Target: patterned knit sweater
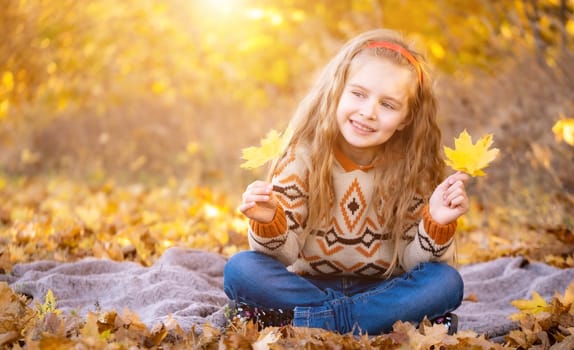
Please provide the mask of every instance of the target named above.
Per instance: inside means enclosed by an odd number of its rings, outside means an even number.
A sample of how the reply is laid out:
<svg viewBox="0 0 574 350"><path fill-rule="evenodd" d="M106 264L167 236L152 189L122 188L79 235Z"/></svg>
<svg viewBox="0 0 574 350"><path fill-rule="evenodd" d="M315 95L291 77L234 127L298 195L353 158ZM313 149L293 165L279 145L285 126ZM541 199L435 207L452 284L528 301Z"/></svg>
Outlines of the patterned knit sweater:
<svg viewBox="0 0 574 350"><path fill-rule="evenodd" d="M323 221L320 228L306 231L305 226L308 210L308 195L310 190L307 182L308 174L312 169L307 148L300 146L296 149L290 151L281 160L272 179L274 194L280 204L272 221L268 223L250 221L249 240L251 249L273 256L286 265L290 271L303 275L349 276L379 278L384 274L392 259L394 245L389 234L383 234L382 223L374 204L374 170L368 167L363 167L356 164L341 152L335 152L336 161L333 168L333 181L336 206L332 208L330 217ZM446 225L441 225L433 221L428 211L428 206L422 198L413 198L408 222L404 223L399 244L399 265L392 274L396 274L409 270L421 262L434 261L448 261L454 254L453 238L456 227L456 222Z"/></svg>

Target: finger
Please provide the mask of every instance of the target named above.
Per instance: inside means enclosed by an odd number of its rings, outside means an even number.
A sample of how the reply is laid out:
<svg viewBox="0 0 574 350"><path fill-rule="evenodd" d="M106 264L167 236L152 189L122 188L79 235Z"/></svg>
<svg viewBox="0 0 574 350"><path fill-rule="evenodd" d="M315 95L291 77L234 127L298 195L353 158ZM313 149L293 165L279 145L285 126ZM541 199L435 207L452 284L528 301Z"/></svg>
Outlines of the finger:
<svg viewBox="0 0 574 350"><path fill-rule="evenodd" d="M460 213L463 214L468 211L469 207L469 200L467 195L466 197L466 194L459 196L452 199L450 208L459 210Z"/></svg>
<svg viewBox="0 0 574 350"><path fill-rule="evenodd" d="M444 199L444 203L448 205L449 204L456 198L464 195L464 191L461 190L463 189L457 189L457 190L450 192Z"/></svg>
<svg viewBox="0 0 574 350"><path fill-rule="evenodd" d="M444 201L449 200L447 199L452 198L453 194L458 194L463 193L465 192L464 185L461 181L457 181L445 189L442 194L442 197Z"/></svg>
<svg viewBox="0 0 574 350"><path fill-rule="evenodd" d="M272 187L273 187L271 183L264 181L258 180L251 183L251 184L246 187L250 189L253 188L261 188L272 189Z"/></svg>
<svg viewBox="0 0 574 350"><path fill-rule="evenodd" d="M451 203L455 200L453 199L460 197L464 199L462 200L468 200L468 196L463 186L458 188L456 188L449 192L449 193L445 199L445 202Z"/></svg>
<svg viewBox="0 0 574 350"><path fill-rule="evenodd" d="M466 174L461 172L457 172L457 173L451 175L446 178L437 188L439 188L443 191L445 191L451 186L459 181L463 182L463 183L468 180L469 176Z"/></svg>
<svg viewBox="0 0 574 350"><path fill-rule="evenodd" d="M254 181L248 185L248 188L251 187L264 185L266 183L265 181L257 180L255 181Z"/></svg>
<svg viewBox="0 0 574 350"><path fill-rule="evenodd" d="M457 181L451 185L447 188L445 190L443 194L444 197L447 197L453 193L456 193L465 192L465 190L464 183L461 181Z"/></svg>
<svg viewBox="0 0 574 350"><path fill-rule="evenodd" d="M267 202L270 200L270 196L269 195L261 194L249 194L244 197L243 200L244 203L254 202Z"/></svg>
<svg viewBox="0 0 574 350"><path fill-rule="evenodd" d="M467 174L459 171L454 174L450 176L449 177L449 181L451 181L451 183L455 183L457 181L463 181L461 182L466 183L470 180L471 176Z"/></svg>
<svg viewBox="0 0 574 350"><path fill-rule="evenodd" d="M450 200L449 205L450 208L454 208L462 205L465 201L465 197L461 195L458 195Z"/></svg>
<svg viewBox="0 0 574 350"><path fill-rule="evenodd" d="M257 184L247 188L248 189L244 192L250 192L254 194L269 194L272 192L273 188L271 184L265 183L260 183L262 184Z"/></svg>
<svg viewBox="0 0 574 350"><path fill-rule="evenodd" d="M455 191L459 189L462 189L464 192L465 184L462 180L457 180L447 188L447 191Z"/></svg>
<svg viewBox="0 0 574 350"><path fill-rule="evenodd" d="M238 209L238 210L244 214L251 208L253 208L256 204L253 202L247 202L249 203L244 203L239 206Z"/></svg>
<svg viewBox="0 0 574 350"><path fill-rule="evenodd" d="M266 196L270 196L273 190L266 186L264 187L253 186L253 187L247 189L242 195L242 197L244 201L251 197L252 196L262 196L262 195Z"/></svg>

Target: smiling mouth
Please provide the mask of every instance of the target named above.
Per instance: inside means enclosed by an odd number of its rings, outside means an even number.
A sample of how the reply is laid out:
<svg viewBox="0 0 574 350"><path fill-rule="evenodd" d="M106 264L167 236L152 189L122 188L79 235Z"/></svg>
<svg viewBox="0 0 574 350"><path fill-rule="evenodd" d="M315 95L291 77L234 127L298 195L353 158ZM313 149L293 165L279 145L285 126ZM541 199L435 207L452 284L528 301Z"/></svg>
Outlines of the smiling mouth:
<svg viewBox="0 0 574 350"><path fill-rule="evenodd" d="M375 129L373 129L359 122L352 120L350 120L351 125L355 128L361 131L368 132L375 132Z"/></svg>

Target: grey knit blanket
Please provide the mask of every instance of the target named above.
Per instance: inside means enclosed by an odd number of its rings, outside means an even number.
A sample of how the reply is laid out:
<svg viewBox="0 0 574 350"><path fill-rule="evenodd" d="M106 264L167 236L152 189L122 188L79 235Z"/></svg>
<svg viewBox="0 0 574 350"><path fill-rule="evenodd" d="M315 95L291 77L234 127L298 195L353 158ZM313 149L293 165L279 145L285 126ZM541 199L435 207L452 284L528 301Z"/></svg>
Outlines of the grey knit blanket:
<svg viewBox="0 0 574 350"><path fill-rule="evenodd" d="M218 327L225 323L224 306L229 302L223 291L223 270L226 260L223 256L202 251L177 248L170 248L149 268L136 263L87 258L76 262L63 263L44 261L15 265L10 276L0 276L0 281L6 280L14 290L31 296L42 304L49 289L56 298L56 307L66 313L74 312L83 316L89 311L104 311L115 310L121 315L125 308L138 314L142 322L151 328L160 322L166 322L170 316L184 329L189 329L194 325L200 326L207 322Z"/></svg>
<svg viewBox="0 0 574 350"><path fill-rule="evenodd" d="M57 300L57 308L65 313L74 312L83 316L89 311L114 309L120 314L126 308L138 314L148 328L165 321L171 316L184 330L207 323L220 327L225 324L224 307L228 301L222 289L223 271L226 259L219 255L198 250L169 248L153 266L146 267L130 262L119 262L90 258L75 262L63 263L44 261L15 265L11 275L0 275L0 281L7 281L13 290L30 295L39 302L43 301L48 290L52 290ZM529 263L523 257L501 258L484 263L463 266L459 269L465 282L465 298L473 294L478 301L465 301L455 313L459 316L459 329L469 329L495 339L504 335L518 326L507 317L516 311L510 302L517 299L529 299L533 290L549 300L556 291L563 293L568 284L574 280L574 269L559 269L540 263Z"/></svg>
<svg viewBox="0 0 574 350"><path fill-rule="evenodd" d="M509 319L508 316L519 311L512 306L511 301L521 299L530 299L534 290L548 301L558 292L563 294L567 286L574 281L574 268L566 269L560 269L538 262L530 262L522 257L514 257L512 258L501 258L487 262L464 266L459 269L463 278L465 286L465 299L474 294L477 298L477 302L465 301L455 312L459 318L459 329L470 329L495 341L501 341L503 336L512 330L518 328L517 324Z"/></svg>

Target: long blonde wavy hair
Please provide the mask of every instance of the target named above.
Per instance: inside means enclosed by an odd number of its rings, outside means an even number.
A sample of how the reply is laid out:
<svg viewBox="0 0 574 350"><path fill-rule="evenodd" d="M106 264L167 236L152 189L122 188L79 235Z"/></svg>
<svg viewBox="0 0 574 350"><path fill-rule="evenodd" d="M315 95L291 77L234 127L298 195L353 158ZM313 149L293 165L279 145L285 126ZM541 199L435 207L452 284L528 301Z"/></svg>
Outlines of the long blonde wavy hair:
<svg viewBox="0 0 574 350"><path fill-rule="evenodd" d="M401 130L397 130L391 138L380 146L380 151L375 159L375 189L380 196L374 196L382 225L385 233L390 233L395 246L393 260L387 272L391 273L398 263L398 242L404 231L404 225L414 198L421 195L426 200L444 176L445 167L440 147L441 141L441 133L436 123L437 105L430 78L423 66L425 60L397 32L385 29L378 29L363 33L346 43L321 73L316 83L300 103L288 127L292 132L285 151L299 143L304 143L310 146L310 159L315 168L309 170L308 185L314 191L309 191L307 229L312 230L320 227L322 220L330 215L334 199L332 172L334 160L334 151L340 134L336 119L336 112L339 100L346 83L351 66L359 54L367 54L389 60L412 71L413 82L416 86L408 99L408 109L405 121L407 125ZM413 65L398 52L384 48L365 48L370 42L383 41L398 44L410 52L421 65L422 79L418 80L417 71ZM271 167L269 178L275 173L280 157Z"/></svg>

